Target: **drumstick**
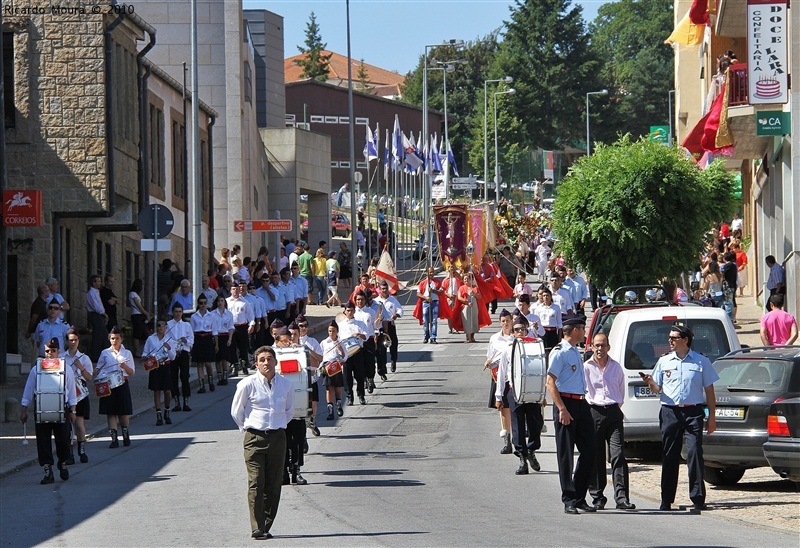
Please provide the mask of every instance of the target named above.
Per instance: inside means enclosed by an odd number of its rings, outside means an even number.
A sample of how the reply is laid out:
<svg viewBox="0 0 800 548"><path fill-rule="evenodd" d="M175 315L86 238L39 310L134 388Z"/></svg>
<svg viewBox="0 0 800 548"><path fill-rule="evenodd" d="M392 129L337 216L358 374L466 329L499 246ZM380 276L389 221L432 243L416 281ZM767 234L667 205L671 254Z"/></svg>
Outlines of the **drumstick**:
<svg viewBox="0 0 800 548"><path fill-rule="evenodd" d="M28 445L27 434L27 424L25 423L23 423L23 439L22 444L24 445Z"/></svg>

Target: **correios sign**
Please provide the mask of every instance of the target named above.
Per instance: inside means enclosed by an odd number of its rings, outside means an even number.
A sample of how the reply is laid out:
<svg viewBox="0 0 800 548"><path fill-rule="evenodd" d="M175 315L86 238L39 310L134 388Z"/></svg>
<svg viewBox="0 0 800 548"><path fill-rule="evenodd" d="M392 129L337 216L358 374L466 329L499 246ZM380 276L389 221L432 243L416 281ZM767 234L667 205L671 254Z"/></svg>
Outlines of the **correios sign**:
<svg viewBox="0 0 800 548"><path fill-rule="evenodd" d="M3 206L2 210L3 222L3 226L8 227L25 227L40 226L43 224L42 205L42 192L39 190L3 190Z"/></svg>

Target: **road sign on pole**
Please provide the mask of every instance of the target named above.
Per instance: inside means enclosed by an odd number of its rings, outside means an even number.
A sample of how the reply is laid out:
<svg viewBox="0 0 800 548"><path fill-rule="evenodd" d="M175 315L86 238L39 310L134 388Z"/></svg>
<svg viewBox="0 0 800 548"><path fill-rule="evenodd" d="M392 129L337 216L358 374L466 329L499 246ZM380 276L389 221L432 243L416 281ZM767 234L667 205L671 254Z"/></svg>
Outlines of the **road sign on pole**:
<svg viewBox="0 0 800 548"><path fill-rule="evenodd" d="M163 205L155 204L146 205L139 213L138 218L138 223L139 229L146 239L160 238L164 238L171 233L174 225L174 218L170 209Z"/></svg>
<svg viewBox="0 0 800 548"><path fill-rule="evenodd" d="M289 219L272 219L270 220L240 220L234 221L234 231L239 232L265 231L266 232L290 232L292 229L292 221Z"/></svg>

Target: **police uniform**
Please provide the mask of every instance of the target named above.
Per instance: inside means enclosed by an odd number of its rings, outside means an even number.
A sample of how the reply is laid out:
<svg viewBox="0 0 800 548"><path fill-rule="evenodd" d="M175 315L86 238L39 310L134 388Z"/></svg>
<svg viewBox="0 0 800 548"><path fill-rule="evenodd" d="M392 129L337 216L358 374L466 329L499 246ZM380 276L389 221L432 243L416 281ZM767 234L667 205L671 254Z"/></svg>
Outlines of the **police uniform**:
<svg viewBox="0 0 800 548"><path fill-rule="evenodd" d="M675 351L660 358L655 367L652 374L653 381L661 387L661 407L659 417L663 449L661 488L662 509L669 509L674 500L676 494L682 446L686 442L690 498L697 507L702 507L705 503L704 464L702 446L703 423L705 416L704 406L705 388L712 385L719 377L708 358L690 349L682 360Z"/></svg>
<svg viewBox="0 0 800 548"><path fill-rule="evenodd" d="M568 513L577 513L576 507L593 512L593 506L588 510L585 499L591 474L594 466L594 427L589 405L585 399L586 388L581 353L566 340L562 340L550 353L548 374L555 379L555 387L572 419L568 426L560 423L560 412L554 401L553 408L553 416L559 475L562 492L562 501ZM565 326L583 324L583 320L572 319L564 321ZM576 446L580 454L573 470L574 450Z"/></svg>
<svg viewBox="0 0 800 548"><path fill-rule="evenodd" d="M48 319L44 319L38 323L34 334L34 340L38 349L39 357L44 357L44 348L46 343L50 342L53 338L57 339L59 346L59 353L65 349L65 335L70 326L61 320L57 318L52 322Z"/></svg>

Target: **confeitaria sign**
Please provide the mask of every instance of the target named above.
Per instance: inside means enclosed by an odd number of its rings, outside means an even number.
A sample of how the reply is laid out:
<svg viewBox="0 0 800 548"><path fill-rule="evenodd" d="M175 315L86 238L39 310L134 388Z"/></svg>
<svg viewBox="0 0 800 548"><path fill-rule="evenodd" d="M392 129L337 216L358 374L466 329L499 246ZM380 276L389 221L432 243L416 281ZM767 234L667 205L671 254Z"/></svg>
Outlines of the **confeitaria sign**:
<svg viewBox="0 0 800 548"><path fill-rule="evenodd" d="M788 67L787 0L747 0L748 75L749 103L754 105L765 104L784 104L788 102Z"/></svg>

